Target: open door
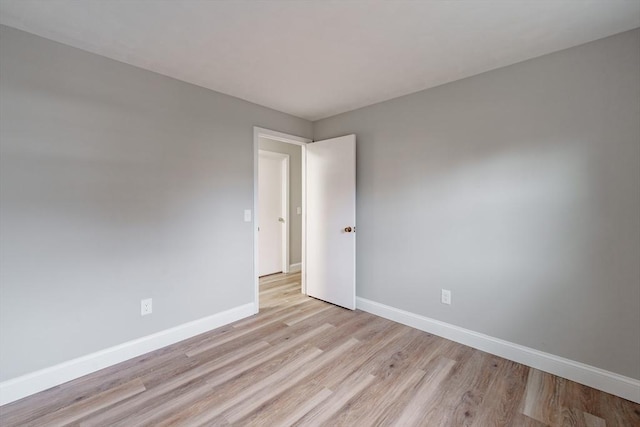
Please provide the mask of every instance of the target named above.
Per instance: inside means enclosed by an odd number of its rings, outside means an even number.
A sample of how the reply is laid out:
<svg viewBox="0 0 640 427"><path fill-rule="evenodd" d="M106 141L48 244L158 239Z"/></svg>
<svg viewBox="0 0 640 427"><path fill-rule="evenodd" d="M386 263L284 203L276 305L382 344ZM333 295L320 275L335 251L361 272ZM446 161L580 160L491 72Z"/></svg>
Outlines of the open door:
<svg viewBox="0 0 640 427"><path fill-rule="evenodd" d="M355 248L356 191L355 134L306 144L306 293L310 296L350 309L355 309Z"/></svg>

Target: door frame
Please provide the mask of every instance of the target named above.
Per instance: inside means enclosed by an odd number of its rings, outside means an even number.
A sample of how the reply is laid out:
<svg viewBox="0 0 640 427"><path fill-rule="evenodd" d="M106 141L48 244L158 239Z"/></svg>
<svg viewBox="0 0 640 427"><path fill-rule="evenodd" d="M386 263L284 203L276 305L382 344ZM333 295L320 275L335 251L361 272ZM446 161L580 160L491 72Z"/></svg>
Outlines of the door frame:
<svg viewBox="0 0 640 427"><path fill-rule="evenodd" d="M289 201L290 181L290 156L286 154L259 149L259 162L260 156L267 157L279 160L281 169L280 174L280 195L281 199L280 212L280 217L284 219L284 223L281 223L281 271L284 273L289 273L290 260L289 237L289 218L290 206ZM260 223L256 221L258 227Z"/></svg>
<svg viewBox="0 0 640 427"><path fill-rule="evenodd" d="M254 313L259 313L259 291L258 238L257 224L259 223L258 198L258 176L259 154L259 138L261 137L300 146L301 150L302 163L301 167L302 185L302 229L301 268L301 292L306 295L305 265L306 243L305 237L306 221L306 171L305 167L306 159L306 152L305 145L312 142L310 138L305 138L255 126L253 128L253 155L254 159L253 172L253 264L254 290Z"/></svg>

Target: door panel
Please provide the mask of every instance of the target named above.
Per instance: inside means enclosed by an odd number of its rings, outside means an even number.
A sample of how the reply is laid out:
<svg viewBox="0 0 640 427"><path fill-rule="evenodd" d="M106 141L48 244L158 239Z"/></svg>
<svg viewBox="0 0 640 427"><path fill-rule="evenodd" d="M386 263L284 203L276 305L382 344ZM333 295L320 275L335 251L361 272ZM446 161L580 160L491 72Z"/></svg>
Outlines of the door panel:
<svg viewBox="0 0 640 427"><path fill-rule="evenodd" d="M307 295L350 309L355 309L355 221L356 217L355 134L306 144L306 287Z"/></svg>
<svg viewBox="0 0 640 427"><path fill-rule="evenodd" d="M282 214L282 160L276 157L260 154L259 159L258 197L259 223L258 243L259 247L259 276L282 272L282 224L279 220Z"/></svg>

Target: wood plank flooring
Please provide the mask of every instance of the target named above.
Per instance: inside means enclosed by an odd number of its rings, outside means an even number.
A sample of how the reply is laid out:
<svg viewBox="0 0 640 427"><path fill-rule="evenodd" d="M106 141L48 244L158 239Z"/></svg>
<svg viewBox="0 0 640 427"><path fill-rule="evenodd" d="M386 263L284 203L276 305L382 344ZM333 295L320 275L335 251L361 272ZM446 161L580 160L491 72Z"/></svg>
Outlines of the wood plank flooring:
<svg viewBox="0 0 640 427"><path fill-rule="evenodd" d="M359 311L353 312L301 295L299 274L278 274L261 279L260 313L254 316L45 391L0 408L0 426L8 426L321 426L640 426L640 405L510 361Z"/></svg>

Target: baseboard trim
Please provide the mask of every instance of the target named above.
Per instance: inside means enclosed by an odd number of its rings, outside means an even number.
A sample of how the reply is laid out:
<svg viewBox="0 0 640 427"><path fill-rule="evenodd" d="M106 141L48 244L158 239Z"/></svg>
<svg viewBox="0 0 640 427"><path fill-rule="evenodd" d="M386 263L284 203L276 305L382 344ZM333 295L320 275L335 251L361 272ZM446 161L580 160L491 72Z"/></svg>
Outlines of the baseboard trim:
<svg viewBox="0 0 640 427"><path fill-rule="evenodd" d="M12 379L0 383L0 405L6 404L116 364L175 343L255 314L256 310L254 302L237 307L140 338L47 368Z"/></svg>
<svg viewBox="0 0 640 427"><path fill-rule="evenodd" d="M416 328L474 348L568 379L588 386L635 402L640 404L640 381L638 380L575 361L496 338L413 313L362 298L357 296L356 303L357 308L384 318Z"/></svg>
<svg viewBox="0 0 640 427"><path fill-rule="evenodd" d="M301 263L294 263L296 264L291 264L289 267L289 273L291 273L301 271Z"/></svg>

